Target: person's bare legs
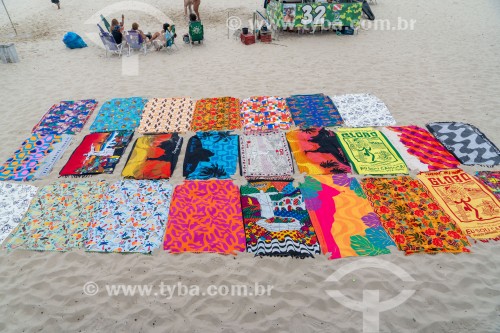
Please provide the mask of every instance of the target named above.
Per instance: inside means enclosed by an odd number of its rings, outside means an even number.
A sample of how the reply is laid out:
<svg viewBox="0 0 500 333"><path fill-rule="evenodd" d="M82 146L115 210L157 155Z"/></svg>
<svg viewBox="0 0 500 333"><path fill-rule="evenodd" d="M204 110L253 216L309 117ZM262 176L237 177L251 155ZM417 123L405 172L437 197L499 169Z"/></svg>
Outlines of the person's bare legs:
<svg viewBox="0 0 500 333"><path fill-rule="evenodd" d="M201 1L202 0L194 0L193 3L193 8L198 20L201 21L200 15L199 12L199 8Z"/></svg>

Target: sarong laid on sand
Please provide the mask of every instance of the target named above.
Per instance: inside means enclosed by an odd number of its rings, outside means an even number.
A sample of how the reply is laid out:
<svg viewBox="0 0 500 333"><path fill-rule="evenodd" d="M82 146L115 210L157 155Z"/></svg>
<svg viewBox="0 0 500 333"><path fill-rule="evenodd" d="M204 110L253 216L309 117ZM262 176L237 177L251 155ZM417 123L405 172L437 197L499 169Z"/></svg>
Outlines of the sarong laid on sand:
<svg viewBox="0 0 500 333"><path fill-rule="evenodd" d="M132 132L113 131L115 132L93 133L87 135L73 153L66 164L60 172L60 176L81 176L106 173L109 174L113 173L115 167L133 136Z"/></svg>
<svg viewBox="0 0 500 333"><path fill-rule="evenodd" d="M323 253L330 253L330 259L354 256L372 256L390 253L388 246L394 246L394 243L382 226L378 217L373 211L357 180L344 174L335 175L305 176L305 182L299 186L305 200L306 207L313 224Z"/></svg>
<svg viewBox="0 0 500 333"><path fill-rule="evenodd" d="M348 129L341 128L337 132L337 137L347 157L358 174L369 175L408 174L408 170L404 162L395 149L380 131L370 128Z"/></svg>
<svg viewBox="0 0 500 333"><path fill-rule="evenodd" d="M256 255L306 257L311 257L321 252L317 237L305 206L304 200L300 190L294 187L292 182L256 182L241 187L241 199L246 236L247 251Z"/></svg>
<svg viewBox="0 0 500 333"><path fill-rule="evenodd" d="M287 98L286 101L292 115L295 125L301 128L331 126L339 126L343 124L342 118L341 117L330 97L323 94L315 94L311 95L293 95Z"/></svg>
<svg viewBox="0 0 500 333"><path fill-rule="evenodd" d="M34 132L28 139L24 141L20 148L0 167L0 180L4 180L23 181L39 179L48 175L51 171L55 163L60 159L64 152L71 142L73 135L55 135L51 134L43 135Z"/></svg>
<svg viewBox="0 0 500 333"><path fill-rule="evenodd" d="M454 156L445 149L439 141L426 130L416 126L402 126L400 127L391 127L383 128L382 131L403 158L406 164L411 170L424 171L456 168L460 163Z"/></svg>
<svg viewBox="0 0 500 333"><path fill-rule="evenodd" d="M485 185L491 190L496 197L496 198L500 200L500 171L482 171L480 172L476 172L475 176Z"/></svg>
<svg viewBox="0 0 500 333"><path fill-rule="evenodd" d="M385 104L375 96L370 94L352 94L333 96L332 99L338 110L343 120L346 127L358 127L381 126L388 126L395 125L396 122Z"/></svg>
<svg viewBox="0 0 500 333"><path fill-rule="evenodd" d="M245 235L241 211L239 188L229 180L211 180L209 181L187 181L180 185L176 186L171 205L169 220L164 239L164 249L172 253L189 252L213 252L225 254L234 254L245 251Z"/></svg>
<svg viewBox="0 0 500 333"><path fill-rule="evenodd" d="M482 165L491 166L500 164L500 150L480 131L472 125L458 122L436 122L427 124L427 127L436 138L464 165Z"/></svg>
<svg viewBox="0 0 500 333"><path fill-rule="evenodd" d="M82 130L98 103L96 100L90 99L89 100L71 101L63 101L52 106L33 129L32 132L42 134L74 134L78 133Z"/></svg>
<svg viewBox="0 0 500 333"><path fill-rule="evenodd" d="M0 245L5 240L12 231L16 228L28 209L31 201L36 194L37 188L30 185L26 185L6 183L0 182Z"/></svg>
<svg viewBox="0 0 500 333"><path fill-rule="evenodd" d="M183 140L177 133L169 134L149 135L141 137L137 139L125 167L122 172L122 176L126 178L143 179L167 179L171 177L177 163L182 146Z"/></svg>
<svg viewBox="0 0 500 333"><path fill-rule="evenodd" d="M146 133L155 134L159 133L184 132L189 131L192 119L194 107L194 101L188 97L182 97L180 98L156 98L149 100L144 109L138 130L141 133Z"/></svg>
<svg viewBox="0 0 500 333"><path fill-rule="evenodd" d="M451 220L449 215L440 207L421 182L410 177L405 176L394 178L366 178L361 181L362 186L375 211L380 218L383 226L395 242L399 249L407 254L422 252L430 253L441 252L469 252L466 246L470 246L467 239L458 226Z"/></svg>
<svg viewBox="0 0 500 333"><path fill-rule="evenodd" d="M500 202L491 191L473 177L462 170L458 169L421 173L417 176L424 184L437 201L443 208L460 227L466 235L476 239L495 239L500 237Z"/></svg>
<svg viewBox="0 0 500 333"><path fill-rule="evenodd" d="M89 182L65 182L55 183L40 188L29 209L21 223L7 243L6 247L12 249L20 247L27 249L43 251L67 251L73 248L82 248L86 237L87 229L98 209L98 206L109 184L104 181Z"/></svg>
<svg viewBox="0 0 500 333"><path fill-rule="evenodd" d="M129 98L118 98L107 101L102 105L96 118L90 128L90 132L126 131L134 131L139 124L145 103L147 102L147 99L136 97Z"/></svg>
<svg viewBox="0 0 500 333"><path fill-rule="evenodd" d="M196 103L191 126L191 131L207 131L230 130L241 129L240 104L239 99L231 97L219 97L217 98L207 98L199 100Z"/></svg>
<svg viewBox="0 0 500 333"><path fill-rule="evenodd" d="M308 174L325 174L350 173L351 169L349 163L342 150L335 133L325 128L309 128L307 129L293 130L286 133L287 140L297 163L300 172L304 172Z"/></svg>
<svg viewBox="0 0 500 333"><path fill-rule="evenodd" d="M98 213L94 217L89 227L85 247L87 251L104 252L126 252L149 253L160 247L169 215L169 210L172 193L172 186L165 181L135 180L122 180L110 185L109 189L100 204Z"/></svg>
<svg viewBox="0 0 500 333"><path fill-rule="evenodd" d="M189 179L208 179L212 178L223 179L228 179L236 173L238 158L238 135L231 135L230 132L200 132L190 138L186 150L184 164L183 176Z"/></svg>
<svg viewBox="0 0 500 333"><path fill-rule="evenodd" d="M269 96L255 96L241 101L240 105L242 124L243 129L245 132L281 130L288 130L292 124L292 118L285 99L281 97Z"/></svg>
<svg viewBox="0 0 500 333"><path fill-rule="evenodd" d="M250 134L240 136L241 172L244 177L248 180L283 179L292 179L293 171L293 163L284 132L269 132L267 133Z"/></svg>

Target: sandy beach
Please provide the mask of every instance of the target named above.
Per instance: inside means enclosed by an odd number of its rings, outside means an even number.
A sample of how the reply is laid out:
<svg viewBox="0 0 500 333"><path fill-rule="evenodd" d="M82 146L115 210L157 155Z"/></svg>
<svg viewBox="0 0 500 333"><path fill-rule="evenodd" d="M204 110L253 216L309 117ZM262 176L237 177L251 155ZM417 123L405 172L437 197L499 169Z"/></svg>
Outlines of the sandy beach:
<svg viewBox="0 0 500 333"><path fill-rule="evenodd" d="M370 92L384 101L399 125L423 125L432 121L459 121L475 125L498 146L500 142L499 104L500 1L431 0L425 1L380 0L371 7L377 18L387 20L396 28L398 19L415 20L414 29L400 30L361 29L356 36L337 36L333 33L309 34L284 33L271 44L244 45L227 30L227 17L239 17L245 26L256 8L263 12L261 0L203 0L200 9L207 39L202 46L182 44L182 35L188 31L181 0L128 1L61 0L61 11L48 1L4 0L20 36L14 37L6 14L0 6L0 43L14 42L21 61L15 64L0 64L0 142L0 162L5 161L29 135L33 127L52 105L62 100L97 99L100 105L111 98L138 96L147 98L189 96L193 98L232 96L240 98L257 95L286 96L305 93L324 93L328 95ZM380 300L389 300L404 290L416 291L398 307L380 313L380 332L500 332L500 242L472 243L470 254L405 255L393 247L392 253L375 258L395 265L408 272L414 281L404 281L386 269L369 268L357 269L336 282L325 280L341 267L367 259L362 257L329 260L322 254L313 259L257 258L246 252L233 257L213 254L191 254L171 255L159 249L151 255L131 254L127 255L87 253L80 251L62 253L0 250L0 332L234 332L239 331L262 332L363 332L363 313L345 307L328 295L326 290L338 290L355 301L363 298L363 290L380 290ZM114 18L124 14L126 27L137 21L145 33L159 31L163 22L141 10L130 10L139 3L154 7L176 25L178 50L153 52L137 57L106 57L102 45L91 41L98 28L88 20L108 6ZM161 295L156 288L161 284L206 287L213 285L271 285L271 295L255 296ZM36 187L59 181L58 173L82 139L96 115L97 110L47 178L32 182ZM150 296L111 296L105 291L108 285L155 285ZM76 32L88 43L87 49L68 50L61 40L67 31ZM95 179L119 180L126 158L122 158L114 174L91 177ZM182 168L179 163L170 181L174 186L183 183ZM95 296L85 295L83 287L92 281L100 288ZM134 59L139 59L138 75L124 75L129 69ZM461 166L468 172L492 169ZM234 181L238 185L246 184L239 174ZM296 171L295 180L299 183L304 177ZM192 133L181 134L186 143ZM178 161L184 161L185 146ZM124 156L132 150L130 144Z"/></svg>

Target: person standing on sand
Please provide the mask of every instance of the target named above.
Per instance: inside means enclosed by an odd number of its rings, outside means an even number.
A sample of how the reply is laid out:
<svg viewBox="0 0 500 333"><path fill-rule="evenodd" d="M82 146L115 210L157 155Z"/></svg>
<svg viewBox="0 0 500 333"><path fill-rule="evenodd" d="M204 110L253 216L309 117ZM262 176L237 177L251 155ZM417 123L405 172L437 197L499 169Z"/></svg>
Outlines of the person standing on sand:
<svg viewBox="0 0 500 333"><path fill-rule="evenodd" d="M193 0L193 9L199 21L201 21L201 18L199 12L199 7L201 3L201 0Z"/></svg>
<svg viewBox="0 0 500 333"><path fill-rule="evenodd" d="M60 6L60 1L58 0L51 0L52 3L57 4L58 9L62 8Z"/></svg>

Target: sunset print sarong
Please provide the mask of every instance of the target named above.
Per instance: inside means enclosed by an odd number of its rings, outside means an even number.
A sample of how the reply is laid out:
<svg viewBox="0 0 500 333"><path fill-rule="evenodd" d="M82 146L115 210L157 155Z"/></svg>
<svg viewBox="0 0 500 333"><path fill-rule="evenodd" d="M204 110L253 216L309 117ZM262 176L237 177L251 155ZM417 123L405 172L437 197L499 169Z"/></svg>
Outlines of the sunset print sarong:
<svg viewBox="0 0 500 333"><path fill-rule="evenodd" d="M337 137L347 157L351 163L354 169L359 174L368 175L408 174L408 170L404 162L398 153L381 132L372 128L346 129L342 128L337 131Z"/></svg>
<svg viewBox="0 0 500 333"><path fill-rule="evenodd" d="M416 126L401 126L399 127L388 127L381 130L384 134L398 151L403 158L407 166L412 170L423 171L447 169L455 168L461 164L452 154L448 152L436 138L426 130Z"/></svg>
<svg viewBox="0 0 500 333"><path fill-rule="evenodd" d="M498 239L500 236L500 202L489 189L473 177L460 169L453 169L433 172L421 173L417 176L424 184L444 210L463 231L468 236L473 238L482 240L491 239Z"/></svg>
<svg viewBox="0 0 500 333"><path fill-rule="evenodd" d="M84 137L82 142L75 150L64 167L60 172L60 176L81 176L106 173L109 174L113 173L115 166L119 161L127 146L132 138L133 132L128 132L114 131L116 132L92 133Z"/></svg>
<svg viewBox="0 0 500 333"><path fill-rule="evenodd" d="M191 131L209 131L230 130L241 129L240 104L240 100L232 97L218 97L216 98L205 98L197 101L194 112L191 127Z"/></svg>
<svg viewBox="0 0 500 333"><path fill-rule="evenodd" d="M308 129L293 130L286 133L287 140L297 163L300 173L304 172L308 174L325 174L350 173L351 169L349 163L342 150L335 133L325 128L306 128Z"/></svg>
<svg viewBox="0 0 500 333"><path fill-rule="evenodd" d="M305 182L299 186L305 200L306 207L315 229L323 254L330 253L330 259L354 256L372 256L390 253L388 246L394 246L394 243L382 226L378 217L373 211L357 180L344 174L334 175L305 176Z"/></svg>
<svg viewBox="0 0 500 333"><path fill-rule="evenodd" d="M305 206L305 202L300 189L293 187L293 182L256 182L241 187L241 199L246 235L247 251L258 256L273 256L312 257L320 252L320 248L315 231Z"/></svg>
<svg viewBox="0 0 500 333"><path fill-rule="evenodd" d="M122 172L122 176L126 178L143 179L167 179L171 177L176 166L181 149L183 140L177 133L169 134L149 135L141 137L137 139L125 167Z"/></svg>
<svg viewBox="0 0 500 333"><path fill-rule="evenodd" d="M169 214L169 209L172 193L172 186L165 181L149 180L122 180L110 185L109 189L100 203L98 212L91 221L88 231L85 247L86 251L99 252L113 252L126 253L130 252L141 253L151 253L155 248L160 248Z"/></svg>
<svg viewBox="0 0 500 333"><path fill-rule="evenodd" d="M361 181L363 189L375 212L379 217L383 226L394 241L400 250L408 254L423 252L427 253L446 252L457 253L470 251L465 247L470 245L467 239L461 230L451 219L447 212L441 208L422 183L417 180L407 176L393 178L366 178Z"/></svg>
<svg viewBox="0 0 500 333"><path fill-rule="evenodd" d="M245 250L245 234L241 212L240 195L238 187L229 180L210 180L208 181L187 181L175 188L174 194L171 205L169 220L164 239L164 249L172 253L189 252L212 252L224 254L236 254Z"/></svg>
<svg viewBox="0 0 500 333"><path fill-rule="evenodd" d="M66 251L76 248L83 248L89 224L98 210L98 206L108 188L108 183L104 181L88 182L61 182L45 186L40 189L19 226L13 234L12 238L6 244L7 248L14 249L19 247L32 250L43 251Z"/></svg>

